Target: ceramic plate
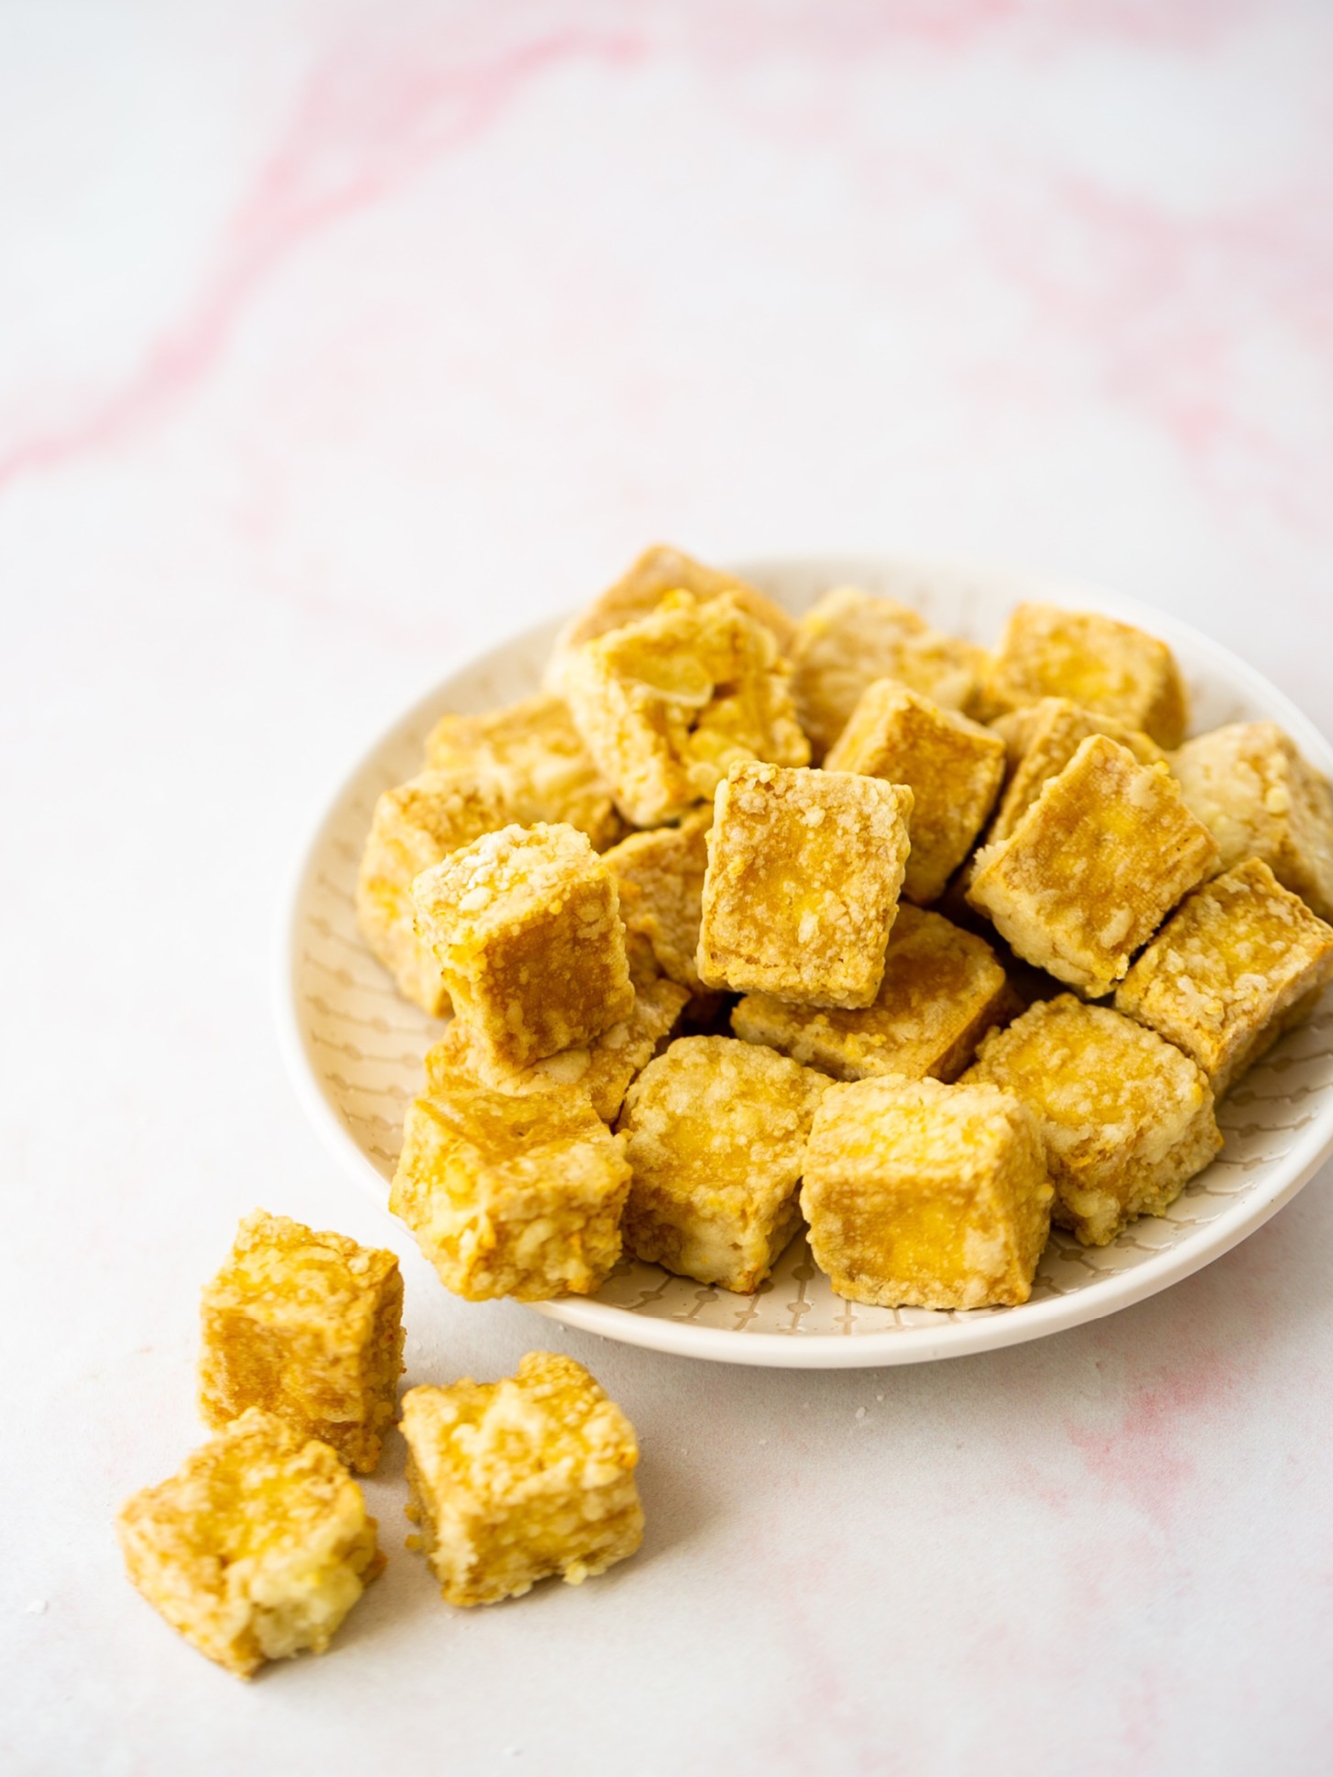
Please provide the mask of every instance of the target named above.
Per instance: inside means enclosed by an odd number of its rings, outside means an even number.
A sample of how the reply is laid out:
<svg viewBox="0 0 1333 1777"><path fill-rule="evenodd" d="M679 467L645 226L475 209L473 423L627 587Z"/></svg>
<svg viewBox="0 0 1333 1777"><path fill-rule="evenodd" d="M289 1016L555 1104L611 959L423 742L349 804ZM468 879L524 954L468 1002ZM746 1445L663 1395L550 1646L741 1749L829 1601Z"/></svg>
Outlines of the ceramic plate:
<svg viewBox="0 0 1333 1777"><path fill-rule="evenodd" d="M1162 1218L1142 1218L1106 1249L1085 1249L1058 1231L1043 1256L1030 1302L1017 1308L954 1312L864 1307L836 1297L798 1238L758 1294L741 1296L672 1276L655 1266L624 1260L597 1296L541 1304L539 1311L567 1324L622 1341L698 1358L787 1367L873 1366L938 1359L1040 1337L1121 1309L1183 1278L1234 1246L1295 1194L1333 1149L1333 1006L1328 996L1312 1021L1283 1040L1230 1094L1219 1111L1226 1147ZM397 1154L404 1108L419 1086L423 1054L444 1027L400 998L358 935L352 903L357 862L378 793L418 771L428 728L443 711L476 712L535 693L558 625L554 622L525 632L446 679L404 715L364 756L336 792L302 857L278 946L277 1011L286 1056L300 1097L332 1153L370 1195L384 1205ZM734 570L797 614L830 586L849 583L904 599L938 628L992 644L1014 603L1025 598L1105 612L1139 624L1171 643L1193 691L1195 732L1237 720L1272 719L1284 726L1317 769L1333 776L1333 750L1306 718L1263 678L1215 643L1164 614L1090 588L986 569L887 557L828 557L741 563Z"/></svg>

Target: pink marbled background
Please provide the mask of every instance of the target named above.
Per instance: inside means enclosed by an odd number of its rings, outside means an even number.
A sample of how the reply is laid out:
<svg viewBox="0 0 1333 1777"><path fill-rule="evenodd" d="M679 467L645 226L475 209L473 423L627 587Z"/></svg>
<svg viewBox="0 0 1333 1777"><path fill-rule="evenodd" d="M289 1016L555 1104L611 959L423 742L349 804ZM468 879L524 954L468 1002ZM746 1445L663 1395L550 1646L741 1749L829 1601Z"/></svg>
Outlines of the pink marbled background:
<svg viewBox="0 0 1333 1777"><path fill-rule="evenodd" d="M1327 724L1333 538L1333 17L1318 5L1093 0L471 5L15 0L0 18L0 720L5 732L5 1373L12 1406L0 1462L10 1536L0 1597L0 1756L15 1773L518 1768L544 1772L1326 1772L1333 1631L1328 1177L1224 1262L1135 1311L1034 1347L913 1371L806 1376L697 1367L566 1334L516 1307L458 1305L324 1159L280 1073L265 997L278 885L313 804L375 726L467 652L600 586L644 540L667 535L707 555L887 546L983 557L1100 580L1173 609L1243 653ZM174 1641L122 1581L108 1522L124 1493L169 1471L198 1435L190 1397L195 1295L254 1202L404 1250L415 1380L500 1373L529 1345L550 1341L587 1359L645 1432L646 1552L601 1582L472 1616L446 1610L400 1542L398 1458L371 1488L394 1559L332 1655L241 1689Z"/></svg>

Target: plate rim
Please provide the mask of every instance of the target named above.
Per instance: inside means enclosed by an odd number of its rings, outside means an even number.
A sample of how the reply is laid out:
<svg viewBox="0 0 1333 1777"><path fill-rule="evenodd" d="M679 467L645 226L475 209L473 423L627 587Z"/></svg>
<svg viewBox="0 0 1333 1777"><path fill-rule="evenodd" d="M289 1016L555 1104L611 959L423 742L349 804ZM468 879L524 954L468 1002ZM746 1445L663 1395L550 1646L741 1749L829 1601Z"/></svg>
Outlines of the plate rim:
<svg viewBox="0 0 1333 1777"><path fill-rule="evenodd" d="M643 1315L590 1298L572 1297L522 1305L576 1330L668 1355L757 1367L798 1369L875 1368L961 1357L1029 1342L1117 1313L1181 1281L1227 1253L1270 1219L1306 1185L1333 1151L1333 1092L1265 1182L1210 1222L1200 1234L1108 1278L1099 1288L1023 1305L1022 1313L977 1311L977 1318L858 1335L753 1333ZM347 1131L318 1080L300 1024L296 990L300 912L322 838L366 762L415 719L433 708L445 683L478 669L521 637L554 639L570 614L565 611L515 632L441 675L360 746L324 796L295 849L278 909L269 976L273 1017L283 1064L305 1114L338 1166L389 1215L383 1178ZM1302 751L1327 776L1333 777L1333 747L1305 712L1257 669L1191 624L1142 600L1081 581L957 557L866 551L824 554L804 551L723 562L725 571L756 579L805 570L834 585L888 569L1013 581L1017 597L1086 602L1084 607L1137 623L1176 646L1177 637L1277 710Z"/></svg>

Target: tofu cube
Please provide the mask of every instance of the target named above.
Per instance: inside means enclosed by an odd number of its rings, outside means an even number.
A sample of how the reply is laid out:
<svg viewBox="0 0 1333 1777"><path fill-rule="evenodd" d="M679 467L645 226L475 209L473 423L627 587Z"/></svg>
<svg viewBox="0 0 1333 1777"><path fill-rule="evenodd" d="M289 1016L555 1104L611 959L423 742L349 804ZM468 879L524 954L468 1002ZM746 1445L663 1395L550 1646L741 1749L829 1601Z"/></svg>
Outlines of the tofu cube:
<svg viewBox="0 0 1333 1777"><path fill-rule="evenodd" d="M766 1277L800 1224L797 1191L810 1124L828 1080L787 1058L723 1035L679 1038L630 1086L621 1120L633 1178L623 1224L626 1247L644 1262L657 1262L675 1273L741 1293L752 1293Z"/></svg>
<svg viewBox="0 0 1333 1777"><path fill-rule="evenodd" d="M850 1081L892 1072L910 1080L927 1076L951 1082L969 1065L981 1036L1010 1012L1011 998L1005 971L988 944L937 914L903 904L889 939L882 982L874 1004L863 1010L824 1010L787 1004L767 995L746 995L730 1015L733 1032L747 1042L766 1045L839 1080Z"/></svg>
<svg viewBox="0 0 1333 1777"><path fill-rule="evenodd" d="M771 631L748 616L729 595L701 605L688 593L672 594L653 615L606 633L572 651L562 678L576 723L627 820L639 827L654 827L683 815L696 803L710 798L733 761L760 759L784 765L805 765L810 751L792 708L786 669Z"/></svg>
<svg viewBox="0 0 1333 1777"><path fill-rule="evenodd" d="M565 1292L587 1295L598 1289L621 1254L620 1218L631 1179L622 1136L612 1136L586 1096L563 1089L519 1095L497 1092L436 1068L429 1091L410 1105L388 1207L409 1227L422 1252L450 1291L473 1301L509 1296L522 1300L546 1300Z"/></svg>
<svg viewBox="0 0 1333 1777"><path fill-rule="evenodd" d="M633 1426L582 1365L567 1357L537 1351L522 1358L516 1377L485 1385L466 1377L449 1387L417 1386L404 1397L401 1427L408 1447L409 1519L418 1529L407 1545L423 1552L450 1604L469 1607L523 1595L544 1578L556 1576L575 1586L633 1554L643 1541L643 1514L635 1479L638 1449Z"/></svg>
<svg viewBox="0 0 1333 1777"><path fill-rule="evenodd" d="M703 893L698 969L705 987L764 993L808 1005L863 1007L873 1003L882 979L886 944L894 920L909 850L908 823L914 804L911 789L857 774L743 764L734 768L718 791Z"/></svg>
<svg viewBox="0 0 1333 1777"><path fill-rule="evenodd" d="M1083 740L1069 766L1048 782L1008 838L977 853L967 900L987 915L1020 957L1094 998L1109 992L1127 971L1132 956L1150 938L1172 907L1211 870L1217 850L1206 828L1189 811L1165 765L1142 767L1128 750L1103 735Z"/></svg>
<svg viewBox="0 0 1333 1777"><path fill-rule="evenodd" d="M242 1219L228 1260L203 1292L199 1374L201 1415L217 1430L253 1406L275 1414L303 1438L317 1438L331 1446L352 1469L370 1474L378 1464L383 1436L394 1420L403 1346L403 1284L396 1256L388 1250L366 1248L337 1233L315 1232L297 1222L258 1211Z"/></svg>
<svg viewBox="0 0 1333 1777"><path fill-rule="evenodd" d="M1147 736L1110 717L1086 710L1064 698L1051 697L998 718L991 726L1006 744L1006 779L1002 795L987 834L987 843L994 844L1009 836L1048 780L1057 775L1072 759L1082 741L1097 733L1111 737L1132 752L1141 765L1151 765L1167 760L1164 751Z"/></svg>
<svg viewBox="0 0 1333 1777"><path fill-rule="evenodd" d="M512 1095L569 1091L585 1095L602 1121L614 1123L629 1085L677 1025L690 998L687 990L670 981L658 978L638 987L631 1015L581 1048L567 1050L518 1070L497 1068L490 1059L488 1047L462 1018L454 1018L441 1041L426 1054L427 1091L447 1089L448 1079L461 1072L478 1084Z"/></svg>
<svg viewBox="0 0 1333 1777"><path fill-rule="evenodd" d="M356 908L360 929L373 953L393 976L400 993L433 1016L447 1016L451 1005L441 968L429 944L416 932L411 886L417 875L487 833L504 826L511 818L500 780L464 773L427 771L379 796L361 861L356 892Z"/></svg>
<svg viewBox="0 0 1333 1777"><path fill-rule="evenodd" d="M117 1531L129 1578L152 1606L195 1648L239 1677L250 1678L266 1660L290 1657L307 1649L322 1653L366 1586L385 1566L376 1542L376 1520L366 1514L362 1492L331 1448L316 1440L307 1440L277 1416L252 1407L194 1453L173 1477L132 1497L118 1514Z"/></svg>
<svg viewBox="0 0 1333 1777"><path fill-rule="evenodd" d="M501 782L512 821L521 824L566 823L585 833L599 852L615 842L622 830L609 788L594 766L564 702L556 696L541 696L480 715L445 714L436 723L426 740L427 767Z"/></svg>
<svg viewBox="0 0 1333 1777"><path fill-rule="evenodd" d="M1070 612L1050 605L1023 603L1013 610L988 689L1000 709L1022 707L1049 696L1061 697L1141 731L1165 749L1179 746L1188 727L1188 696L1172 652L1166 644L1135 627L1095 613Z"/></svg>
<svg viewBox="0 0 1333 1777"><path fill-rule="evenodd" d="M588 1042L631 1014L634 1004L614 876L581 833L567 825L538 824L529 828L513 825L487 835L416 878L412 892L419 928L432 944L456 1011L470 1024L498 1067L517 1068Z"/></svg>
<svg viewBox="0 0 1333 1777"><path fill-rule="evenodd" d="M1052 1192L1034 1119L1015 1096L992 1087L886 1077L830 1086L812 1128L801 1197L814 1259L842 1297L868 1304L962 1310L1023 1303L1029 1297L1035 1269L1048 1236Z"/></svg>
<svg viewBox="0 0 1333 1777"><path fill-rule="evenodd" d="M1225 869L1252 856L1267 862L1280 884L1301 897L1319 918L1333 923L1333 794L1328 783L1307 763L1284 731L1272 721L1226 725L1189 741L1174 755L1172 766L1187 805L1211 832L1219 847L1219 867Z"/></svg>
<svg viewBox="0 0 1333 1777"><path fill-rule="evenodd" d="M799 622L792 652L792 690L799 718L810 740L814 759L819 760L837 740L866 688L877 679L892 679L915 689L943 707L970 711L990 664L987 652L971 643L932 631L916 611L897 600L845 586L827 591Z"/></svg>
<svg viewBox="0 0 1333 1777"><path fill-rule="evenodd" d="M1279 883L1266 863L1252 858L1192 892L1135 963L1116 992L1115 1008L1159 1033L1191 1057L1207 1075L1216 1098L1308 1011L1333 973L1333 930Z"/></svg>
<svg viewBox="0 0 1333 1777"><path fill-rule="evenodd" d="M825 766L830 772L856 772L910 787L914 798L909 822L910 848L902 890L904 897L920 905L938 900L952 874L965 859L989 813L1003 778L1006 756L1005 741L980 725L891 680L879 680L867 687L843 732L826 757Z"/></svg>
<svg viewBox="0 0 1333 1777"><path fill-rule="evenodd" d="M701 987L696 962L702 907L702 895L708 855L706 834L714 816L711 805L687 816L679 825L631 835L605 854L605 860L616 876L620 897L620 908L629 939L646 939L657 971L697 995Z"/></svg>
<svg viewBox="0 0 1333 1777"><path fill-rule="evenodd" d="M1034 1112L1045 1143L1056 1199L1052 1218L1086 1245L1106 1245L1138 1215L1162 1213L1224 1145L1214 1116L1214 1095L1197 1064L1165 1040L1109 1007L1090 1006L1066 994L1034 1005L1006 1029L989 1033L964 1081L990 1083L1017 1094Z"/></svg>

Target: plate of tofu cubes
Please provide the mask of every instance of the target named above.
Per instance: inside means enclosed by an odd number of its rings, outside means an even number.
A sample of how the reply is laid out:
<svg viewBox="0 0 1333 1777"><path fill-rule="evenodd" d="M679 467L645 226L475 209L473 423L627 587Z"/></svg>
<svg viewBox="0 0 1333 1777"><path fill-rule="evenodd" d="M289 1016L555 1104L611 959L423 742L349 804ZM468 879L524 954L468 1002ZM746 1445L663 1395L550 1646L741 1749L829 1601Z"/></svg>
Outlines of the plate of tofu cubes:
<svg viewBox="0 0 1333 1777"><path fill-rule="evenodd" d="M1333 1148L1333 750L1309 721L1245 663L1172 618L1100 591L991 569L882 556L781 559L715 568L659 545L574 617L525 632L446 679L381 738L338 790L301 861L280 961L279 1019L298 1092L335 1154L409 1231L447 1289L473 1302L511 1296L579 1329L677 1354L764 1366L873 1366L961 1355L1049 1334L1140 1301L1228 1250L1291 1198Z"/></svg>

